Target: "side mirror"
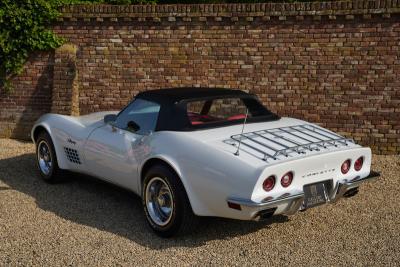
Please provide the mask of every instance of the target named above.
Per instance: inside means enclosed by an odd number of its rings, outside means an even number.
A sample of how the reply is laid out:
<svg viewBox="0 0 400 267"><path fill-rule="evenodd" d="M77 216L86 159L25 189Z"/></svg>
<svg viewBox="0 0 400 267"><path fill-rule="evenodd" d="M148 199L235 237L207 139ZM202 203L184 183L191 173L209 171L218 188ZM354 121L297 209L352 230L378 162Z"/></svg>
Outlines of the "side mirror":
<svg viewBox="0 0 400 267"><path fill-rule="evenodd" d="M112 114L108 114L104 116L104 123L108 123L113 122L116 120L117 116L118 115Z"/></svg>
<svg viewBox="0 0 400 267"><path fill-rule="evenodd" d="M134 132L137 132L140 128L140 127L137 123L133 121L129 121L127 124L127 130Z"/></svg>

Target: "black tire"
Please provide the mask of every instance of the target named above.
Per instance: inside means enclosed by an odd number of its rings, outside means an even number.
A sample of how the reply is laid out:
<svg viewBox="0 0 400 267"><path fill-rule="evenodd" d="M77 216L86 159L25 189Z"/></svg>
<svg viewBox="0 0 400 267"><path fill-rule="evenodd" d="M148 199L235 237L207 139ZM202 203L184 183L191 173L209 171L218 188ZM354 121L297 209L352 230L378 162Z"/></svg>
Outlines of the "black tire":
<svg viewBox="0 0 400 267"><path fill-rule="evenodd" d="M43 131L39 133L38 137L35 143L36 143L36 164L41 177L43 180L49 183L53 183L57 182L61 180L62 170L59 168L53 142L52 141L50 136L47 132ZM40 166L39 154L39 150L42 146L46 146L48 149L49 154L51 162L51 166L47 168L49 169L47 173L43 171L43 170Z"/></svg>
<svg viewBox="0 0 400 267"><path fill-rule="evenodd" d="M148 223L152 230L158 235L162 237L170 237L178 235L183 235L191 232L197 224L198 220L197 216L193 212L190 203L183 185L179 177L168 167L161 165L155 165L146 173L143 184L142 191L142 201L145 214ZM171 194L173 207L169 221L166 225L160 225L153 220L149 212L146 199L147 197L147 188L150 181L153 181L158 178L159 178L167 184Z"/></svg>

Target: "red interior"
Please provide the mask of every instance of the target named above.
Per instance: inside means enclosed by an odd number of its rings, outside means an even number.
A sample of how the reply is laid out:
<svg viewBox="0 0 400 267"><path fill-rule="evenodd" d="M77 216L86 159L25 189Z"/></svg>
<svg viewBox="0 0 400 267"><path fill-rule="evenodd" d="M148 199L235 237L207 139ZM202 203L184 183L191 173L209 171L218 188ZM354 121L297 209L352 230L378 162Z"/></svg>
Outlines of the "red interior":
<svg viewBox="0 0 400 267"><path fill-rule="evenodd" d="M196 113L192 112L188 112L188 116L190 121L192 125L198 125L210 122L221 121L221 120L222 119L207 115L203 115ZM234 120L238 120L243 119L245 118L245 114L240 114L232 116L231 116L226 119L227 120L229 121Z"/></svg>
<svg viewBox="0 0 400 267"><path fill-rule="evenodd" d="M239 114L237 115L231 116L226 119L229 120L236 120L245 119L246 115L245 117L245 114Z"/></svg>

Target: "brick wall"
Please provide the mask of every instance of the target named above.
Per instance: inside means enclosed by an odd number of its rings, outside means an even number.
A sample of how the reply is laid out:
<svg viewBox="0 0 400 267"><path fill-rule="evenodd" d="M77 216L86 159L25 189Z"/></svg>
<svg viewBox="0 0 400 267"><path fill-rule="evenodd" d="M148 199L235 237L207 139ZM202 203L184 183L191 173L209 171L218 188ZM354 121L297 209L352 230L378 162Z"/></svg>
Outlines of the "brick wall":
<svg viewBox="0 0 400 267"><path fill-rule="evenodd" d="M52 98L51 113L63 114L77 116L80 114L79 109L79 84L76 61L77 46L69 44L65 44L55 50L55 61L53 75L53 83Z"/></svg>
<svg viewBox="0 0 400 267"><path fill-rule="evenodd" d="M350 137L362 144L371 146L376 153L395 154L400 153L400 1L367 1L327 2L284 4L180 5L164 6L67 6L63 8L63 17L53 26L55 31L77 47L76 58L76 69L78 74L79 108L81 114L102 110L121 108L139 91L155 88L182 86L207 86L243 89L256 93L270 109L283 116L290 116L311 121ZM0 119L11 125L16 121L10 114L15 112L32 118L51 109L52 65L47 54L42 54L31 60L26 70L15 82L16 92L9 96L2 94ZM43 88L36 86L36 80L43 76L48 77ZM5 133L18 132L18 136L26 136L26 132L14 130L10 125ZM44 104L39 107L34 106L39 101Z"/></svg>
<svg viewBox="0 0 400 267"><path fill-rule="evenodd" d="M7 93L0 87L0 137L8 137L24 139L28 139L33 122L42 114L50 112L52 101L53 73L54 61L54 52L36 53L31 56L25 65L22 74L15 78L13 82L14 89L11 93Z"/></svg>

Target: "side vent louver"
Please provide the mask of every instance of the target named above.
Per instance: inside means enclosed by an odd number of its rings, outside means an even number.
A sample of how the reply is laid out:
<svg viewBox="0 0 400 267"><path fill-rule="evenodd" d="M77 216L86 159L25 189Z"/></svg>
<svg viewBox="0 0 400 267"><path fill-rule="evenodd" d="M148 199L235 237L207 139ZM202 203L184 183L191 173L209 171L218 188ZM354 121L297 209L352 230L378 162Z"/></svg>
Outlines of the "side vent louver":
<svg viewBox="0 0 400 267"><path fill-rule="evenodd" d="M65 147L64 146L64 150L66 154L67 159L73 163L77 164L81 164L81 163L77 150Z"/></svg>

